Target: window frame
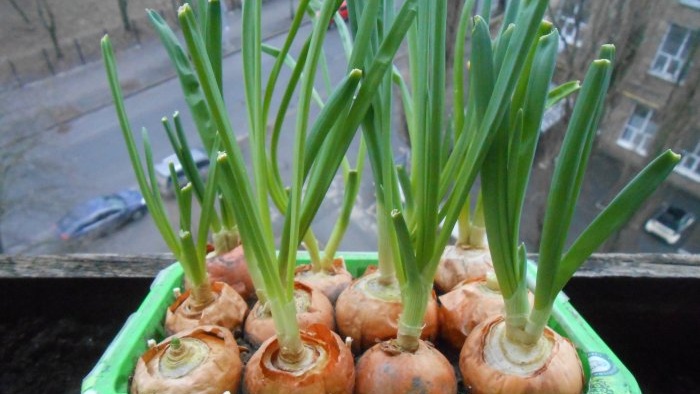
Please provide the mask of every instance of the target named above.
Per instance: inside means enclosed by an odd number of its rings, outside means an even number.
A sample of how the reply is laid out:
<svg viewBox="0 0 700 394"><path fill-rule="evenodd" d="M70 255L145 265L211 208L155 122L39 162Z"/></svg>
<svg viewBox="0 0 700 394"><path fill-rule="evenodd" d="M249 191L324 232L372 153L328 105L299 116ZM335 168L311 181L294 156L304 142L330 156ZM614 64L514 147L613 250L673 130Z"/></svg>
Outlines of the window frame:
<svg viewBox="0 0 700 394"><path fill-rule="evenodd" d="M557 13L555 20L556 19L560 35L559 46L558 51L560 52L569 46L572 46L578 48L582 46L582 33L588 25L587 20L588 19L580 8L581 3L574 3L572 13L566 13L564 3ZM567 34L568 30L572 30L573 34Z"/></svg>
<svg viewBox="0 0 700 394"><path fill-rule="evenodd" d="M651 132L647 131L650 125L658 126L653 120L655 110L639 103L636 103L634 108L617 139L617 145L627 150L633 151L641 156L646 157L649 153L646 148L648 140L653 140L656 135L656 131ZM647 114L643 119L642 124L639 128L630 124L631 121L636 114L639 107L647 110ZM633 134L631 138L627 139L624 138L625 133L629 128ZM635 141L640 133L641 135L641 140L635 144Z"/></svg>
<svg viewBox="0 0 700 394"><path fill-rule="evenodd" d="M684 151L681 160L675 169L675 172L688 178L696 182L700 182L700 141L698 141L692 151ZM692 166L693 167L684 165L691 160L695 161Z"/></svg>
<svg viewBox="0 0 700 394"><path fill-rule="evenodd" d="M687 60L687 55L689 53L693 34L693 30L684 26L673 23L670 23L658 47L649 67L649 74L653 75L659 78L675 83L681 79L684 67ZM685 33L676 53L672 54L663 51L673 27L683 29ZM666 58L664 65L659 70L654 67L661 56ZM674 61L678 61L678 66L674 72L667 71L670 65ZM683 53L687 54L685 57L680 56Z"/></svg>

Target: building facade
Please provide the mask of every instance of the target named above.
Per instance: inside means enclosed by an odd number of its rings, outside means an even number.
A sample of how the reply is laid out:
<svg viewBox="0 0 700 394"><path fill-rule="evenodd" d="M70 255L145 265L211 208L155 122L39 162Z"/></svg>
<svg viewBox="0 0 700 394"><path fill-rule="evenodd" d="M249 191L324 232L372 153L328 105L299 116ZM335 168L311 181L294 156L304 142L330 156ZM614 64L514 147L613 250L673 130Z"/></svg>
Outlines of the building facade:
<svg viewBox="0 0 700 394"><path fill-rule="evenodd" d="M669 181L675 186L700 198L700 91L700 76L700 56L697 50L700 33L700 0L654 0L646 4L654 8L647 13L651 16L625 39L629 42L635 39L636 50L621 55L631 58L624 70L617 73L619 79L610 93L616 96L611 99L599 135L598 147L614 158L641 167L662 149L670 148L684 156ZM610 6L600 0L561 0L555 4L553 18L559 28L562 39L561 51L586 48L586 41L596 35L613 36L617 33L616 28L623 30L625 26L607 27L612 31L600 32L605 28L593 18L604 17L594 8ZM627 2L619 1L620 13L624 12L623 7L642 6L635 1ZM628 21L635 21L640 10L627 16ZM606 9L605 16L611 15Z"/></svg>

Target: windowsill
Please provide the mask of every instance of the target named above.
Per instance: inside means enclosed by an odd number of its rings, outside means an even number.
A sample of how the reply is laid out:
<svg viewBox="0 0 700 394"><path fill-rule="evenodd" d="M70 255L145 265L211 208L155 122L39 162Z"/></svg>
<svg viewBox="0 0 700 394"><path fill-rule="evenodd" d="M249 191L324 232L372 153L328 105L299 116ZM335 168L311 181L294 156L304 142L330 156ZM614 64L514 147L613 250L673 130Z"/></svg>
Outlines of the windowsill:
<svg viewBox="0 0 700 394"><path fill-rule="evenodd" d="M685 168L686 167L676 167L674 171L675 172L695 182L700 182L700 175L695 172Z"/></svg>
<svg viewBox="0 0 700 394"><path fill-rule="evenodd" d="M642 157L646 157L648 153L644 152L641 152L637 150L635 146L623 140L618 139L616 142L618 146L624 149L634 153Z"/></svg>
<svg viewBox="0 0 700 394"><path fill-rule="evenodd" d="M678 82L678 78L672 75L664 73L656 72L652 70L648 70L648 74L657 78L673 84L676 84L683 85L683 81Z"/></svg>

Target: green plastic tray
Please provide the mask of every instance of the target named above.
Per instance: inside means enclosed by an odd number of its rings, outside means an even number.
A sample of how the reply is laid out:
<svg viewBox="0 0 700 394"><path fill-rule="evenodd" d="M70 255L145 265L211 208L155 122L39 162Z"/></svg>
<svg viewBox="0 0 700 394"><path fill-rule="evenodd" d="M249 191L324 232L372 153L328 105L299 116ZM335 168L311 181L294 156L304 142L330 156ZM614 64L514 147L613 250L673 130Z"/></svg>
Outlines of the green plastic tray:
<svg viewBox="0 0 700 394"><path fill-rule="evenodd" d="M181 286L182 270L179 264L174 264L160 272L151 286L151 290L137 311L129 317L122 328L93 369L84 379L82 385L82 394L96 394L127 393L129 379L138 358L147 348L148 339L160 340L164 338L163 323L165 309L174 300L173 289ZM584 369L588 378L586 394L629 393L642 393L634 377L619 359L568 301L566 295L561 293L555 302L550 327L571 340L577 347L584 364ZM369 264L376 264L376 253L339 253L345 260L348 270L357 278ZM298 258L300 263L308 262L308 255L300 251ZM533 277L536 268L534 264L529 265L529 276Z"/></svg>

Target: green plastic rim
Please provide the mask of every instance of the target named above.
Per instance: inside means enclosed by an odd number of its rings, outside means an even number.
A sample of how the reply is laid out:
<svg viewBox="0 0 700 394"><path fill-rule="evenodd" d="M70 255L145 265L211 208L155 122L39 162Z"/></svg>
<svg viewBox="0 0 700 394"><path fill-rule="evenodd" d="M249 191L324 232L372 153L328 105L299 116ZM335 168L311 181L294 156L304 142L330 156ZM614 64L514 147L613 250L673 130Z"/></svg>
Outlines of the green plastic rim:
<svg viewBox="0 0 700 394"><path fill-rule="evenodd" d="M165 337L162 325L165 310L174 299L173 289L181 286L183 273L179 264L173 264L159 273L152 284L150 291L137 311L130 316L90 373L83 380L81 392L85 394L128 394L129 379L134 369L139 356L147 349L149 339L160 340ZM577 348L582 359L587 379L586 394L628 393L642 393L635 378L620 360L569 302L565 294L561 293L555 301L552 319L549 323L550 327L571 340ZM339 252L338 256L343 257L347 268L354 277L360 276L369 265L375 265L377 261L377 252ZM298 252L298 264L309 263L308 253ZM529 263L528 276L533 278L536 271L535 263Z"/></svg>

